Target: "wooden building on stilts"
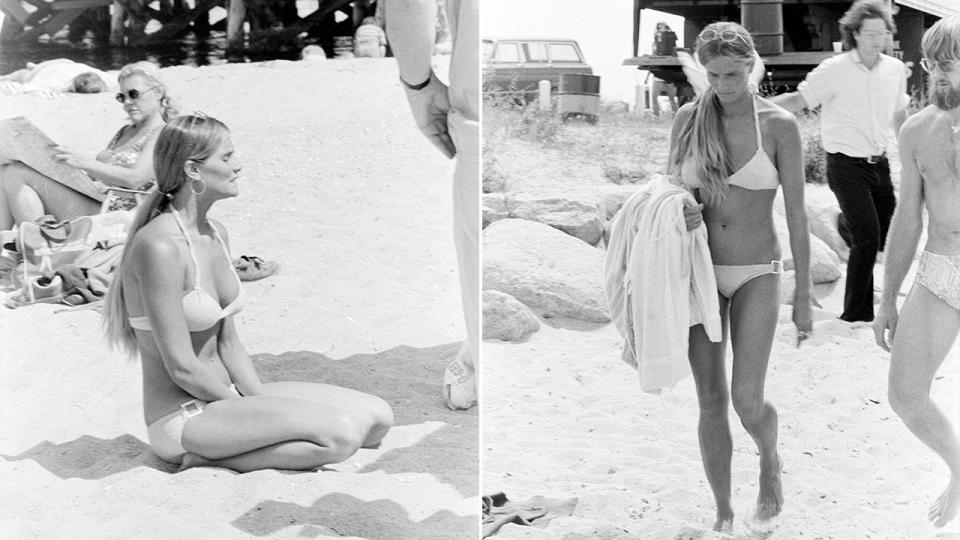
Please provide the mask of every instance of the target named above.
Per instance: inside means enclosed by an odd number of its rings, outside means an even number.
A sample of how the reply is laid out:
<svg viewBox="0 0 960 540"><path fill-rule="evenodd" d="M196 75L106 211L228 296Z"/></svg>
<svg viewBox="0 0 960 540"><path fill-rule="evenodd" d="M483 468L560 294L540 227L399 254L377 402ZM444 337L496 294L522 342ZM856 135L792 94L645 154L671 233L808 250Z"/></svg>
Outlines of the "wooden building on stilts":
<svg viewBox="0 0 960 540"><path fill-rule="evenodd" d="M853 1L821 0L633 0L633 57L625 59L624 63L651 72L654 76L677 84L681 95L690 98L693 94L675 55L640 54L650 46L639 42L640 20L644 9L648 8L684 17L683 42L682 47L692 51L701 30L708 24L718 21L733 21L744 25L752 35L769 74L766 83L771 88L779 90L791 89L824 59L836 54L833 43L841 40L838 21ZM887 52L913 66L907 87L914 91L922 88L922 72L919 67L921 38L924 31L942 17L960 13L960 0L887 0L895 12L894 19L897 28Z"/></svg>

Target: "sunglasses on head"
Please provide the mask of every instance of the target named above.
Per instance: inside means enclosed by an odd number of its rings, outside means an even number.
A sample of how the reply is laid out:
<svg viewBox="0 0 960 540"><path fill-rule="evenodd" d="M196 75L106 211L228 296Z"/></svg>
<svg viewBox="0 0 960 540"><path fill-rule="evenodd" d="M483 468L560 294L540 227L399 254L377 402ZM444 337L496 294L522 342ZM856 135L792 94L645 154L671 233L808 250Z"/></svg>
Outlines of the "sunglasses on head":
<svg viewBox="0 0 960 540"><path fill-rule="evenodd" d="M698 37L700 40L705 42L717 40L729 43L736 41L738 39L749 45L749 44L745 37L734 30L729 30L717 31L710 29L701 32Z"/></svg>
<svg viewBox="0 0 960 540"><path fill-rule="evenodd" d="M144 95L154 90L155 86L143 91L135 89L131 89L126 92L120 92L115 95L116 101L122 104L129 98L131 101L135 101Z"/></svg>
<svg viewBox="0 0 960 540"><path fill-rule="evenodd" d="M934 69L938 67L944 73L952 73L957 67L958 62L953 60L945 60L937 61L923 57L920 62L922 68L928 73L932 73Z"/></svg>

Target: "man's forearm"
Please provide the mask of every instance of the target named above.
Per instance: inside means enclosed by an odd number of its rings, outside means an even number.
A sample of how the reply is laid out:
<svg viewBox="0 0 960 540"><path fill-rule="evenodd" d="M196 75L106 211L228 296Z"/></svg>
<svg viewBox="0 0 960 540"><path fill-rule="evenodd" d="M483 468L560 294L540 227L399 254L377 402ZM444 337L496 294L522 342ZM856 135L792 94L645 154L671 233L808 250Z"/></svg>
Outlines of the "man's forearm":
<svg viewBox="0 0 960 540"><path fill-rule="evenodd" d="M401 79L409 85L417 85L429 79L431 68L431 58L435 39L437 8L435 0L385 0L384 14L387 35L392 51L397 60Z"/></svg>
<svg viewBox="0 0 960 540"><path fill-rule="evenodd" d="M891 232L888 237L884 265L884 277L881 304L888 305L895 305L900 288L905 278L919 242L922 231L922 223L909 224L900 223L895 219L890 228Z"/></svg>
<svg viewBox="0 0 960 540"><path fill-rule="evenodd" d="M768 100L795 114L807 108L806 102L802 95L798 92L792 92L773 96Z"/></svg>

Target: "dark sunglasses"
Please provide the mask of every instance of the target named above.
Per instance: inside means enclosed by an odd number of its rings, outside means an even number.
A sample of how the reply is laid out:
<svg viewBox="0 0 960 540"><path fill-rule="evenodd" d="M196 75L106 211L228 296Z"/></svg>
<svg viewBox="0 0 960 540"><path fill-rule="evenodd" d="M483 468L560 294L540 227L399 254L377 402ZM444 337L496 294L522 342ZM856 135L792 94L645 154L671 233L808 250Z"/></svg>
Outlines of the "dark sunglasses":
<svg viewBox="0 0 960 540"><path fill-rule="evenodd" d="M148 89L143 91L135 89L131 89L125 93L124 92L120 92L115 95L116 102L123 104L129 98L132 102L137 100L144 95L156 89L156 87L152 87Z"/></svg>

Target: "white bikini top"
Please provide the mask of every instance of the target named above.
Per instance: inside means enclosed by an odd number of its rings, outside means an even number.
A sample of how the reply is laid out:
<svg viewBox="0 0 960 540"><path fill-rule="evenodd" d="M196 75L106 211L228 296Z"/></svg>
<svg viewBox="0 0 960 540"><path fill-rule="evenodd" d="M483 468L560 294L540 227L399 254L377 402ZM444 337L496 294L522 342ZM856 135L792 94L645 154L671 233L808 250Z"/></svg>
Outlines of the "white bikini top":
<svg viewBox="0 0 960 540"><path fill-rule="evenodd" d="M226 307L221 307L218 300L201 288L199 266L192 242L183 225L176 209L170 209L175 221L185 237L194 267L194 287L184 294L181 301L184 315L190 332L199 332L210 328L226 317L236 314L241 310L245 292L242 286L238 275L233 272L237 280L238 294ZM149 331L153 330L146 316L128 318L130 325L136 329ZM216 227L212 227L215 238L219 243L227 260L232 263L225 243L222 239Z"/></svg>
<svg viewBox="0 0 960 540"><path fill-rule="evenodd" d="M727 184L750 190L777 189L779 185L779 175L776 168L763 148L761 132L756 104L754 100L754 115L757 145L757 150L750 160L742 167L727 178ZM681 178L687 187L696 188L701 185L691 160L684 160L681 169Z"/></svg>

